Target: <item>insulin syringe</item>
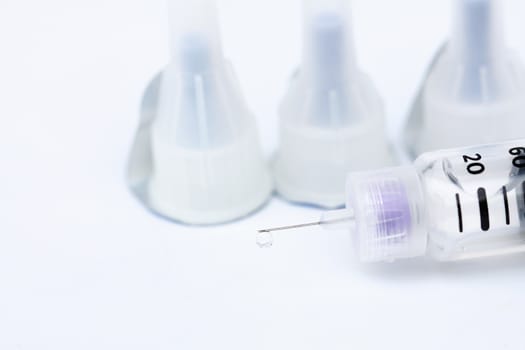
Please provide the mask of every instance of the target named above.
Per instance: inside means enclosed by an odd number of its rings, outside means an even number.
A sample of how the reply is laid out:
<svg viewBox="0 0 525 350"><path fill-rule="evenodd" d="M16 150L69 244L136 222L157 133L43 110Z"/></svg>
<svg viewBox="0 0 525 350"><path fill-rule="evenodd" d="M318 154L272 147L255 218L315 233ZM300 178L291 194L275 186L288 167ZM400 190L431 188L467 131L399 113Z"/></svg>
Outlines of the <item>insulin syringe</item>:
<svg viewBox="0 0 525 350"><path fill-rule="evenodd" d="M449 261L517 252L525 252L525 140L428 153L419 157L412 166L393 168L371 172L353 173L348 176L345 209L326 213L318 222L258 231L259 246L270 245L272 232L317 225L332 228L349 230L359 259L365 262L393 261L398 259L429 255L439 260Z"/></svg>

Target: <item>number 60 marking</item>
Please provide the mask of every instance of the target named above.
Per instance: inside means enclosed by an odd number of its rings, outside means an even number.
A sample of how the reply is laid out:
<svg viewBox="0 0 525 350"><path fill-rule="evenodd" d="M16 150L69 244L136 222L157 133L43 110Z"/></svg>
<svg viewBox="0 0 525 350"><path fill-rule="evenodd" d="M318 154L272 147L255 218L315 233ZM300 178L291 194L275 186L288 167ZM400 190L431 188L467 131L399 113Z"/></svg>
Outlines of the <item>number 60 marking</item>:
<svg viewBox="0 0 525 350"><path fill-rule="evenodd" d="M513 159L513 166L514 166L521 169L521 168L525 168L525 147L517 147L509 150L510 155L518 156Z"/></svg>

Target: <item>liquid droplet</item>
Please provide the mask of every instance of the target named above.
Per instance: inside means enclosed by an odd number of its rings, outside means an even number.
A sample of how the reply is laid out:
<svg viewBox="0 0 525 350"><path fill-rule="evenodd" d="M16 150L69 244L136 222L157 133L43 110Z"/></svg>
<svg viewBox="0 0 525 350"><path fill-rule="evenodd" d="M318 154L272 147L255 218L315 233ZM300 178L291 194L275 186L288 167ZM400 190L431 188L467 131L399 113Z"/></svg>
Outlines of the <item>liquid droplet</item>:
<svg viewBox="0 0 525 350"><path fill-rule="evenodd" d="M259 231L257 234L257 245L261 248L271 248L273 245L273 236L271 232L263 231Z"/></svg>

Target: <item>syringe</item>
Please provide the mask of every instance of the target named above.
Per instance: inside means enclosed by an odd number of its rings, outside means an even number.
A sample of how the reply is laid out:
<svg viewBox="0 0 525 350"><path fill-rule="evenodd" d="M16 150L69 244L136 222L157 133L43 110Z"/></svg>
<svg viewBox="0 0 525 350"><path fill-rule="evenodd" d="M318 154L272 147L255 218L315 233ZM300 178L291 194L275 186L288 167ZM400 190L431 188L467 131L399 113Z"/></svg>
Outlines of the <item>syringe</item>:
<svg viewBox="0 0 525 350"><path fill-rule="evenodd" d="M455 260L525 251L525 140L511 142L427 153L418 158L413 166L393 168L372 172L351 173L348 177L346 195L346 209L326 213L316 222L258 231L258 242L260 246L271 246L271 232L315 226L350 230L359 259L366 262L386 261L421 256L428 254L439 260Z"/></svg>

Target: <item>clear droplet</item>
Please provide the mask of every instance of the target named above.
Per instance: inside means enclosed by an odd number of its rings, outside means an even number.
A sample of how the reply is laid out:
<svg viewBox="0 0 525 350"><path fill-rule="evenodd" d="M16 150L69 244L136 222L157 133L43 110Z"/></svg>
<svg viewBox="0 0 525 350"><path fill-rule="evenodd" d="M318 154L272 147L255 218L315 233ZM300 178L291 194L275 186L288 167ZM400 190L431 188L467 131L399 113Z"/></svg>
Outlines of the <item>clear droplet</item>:
<svg viewBox="0 0 525 350"><path fill-rule="evenodd" d="M257 233L257 245L261 248L269 248L273 246L273 236L271 232L263 231L261 231Z"/></svg>

